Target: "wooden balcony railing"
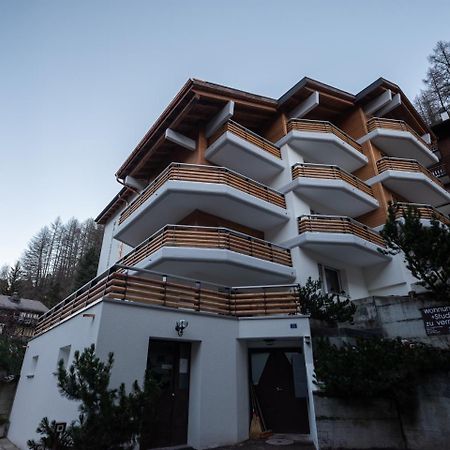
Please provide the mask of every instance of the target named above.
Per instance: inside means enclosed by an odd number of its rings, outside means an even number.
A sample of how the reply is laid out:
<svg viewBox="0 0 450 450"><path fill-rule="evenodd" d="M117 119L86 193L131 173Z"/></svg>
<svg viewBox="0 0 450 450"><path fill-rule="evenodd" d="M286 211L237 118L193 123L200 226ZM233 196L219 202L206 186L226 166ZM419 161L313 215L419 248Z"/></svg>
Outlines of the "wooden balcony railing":
<svg viewBox="0 0 450 450"><path fill-rule="evenodd" d="M351 218L342 216L310 215L300 216L298 220L298 228L300 234L305 232L351 234L377 245L381 247L385 247L385 243L382 237L376 232L370 228L358 222Z"/></svg>
<svg viewBox="0 0 450 450"><path fill-rule="evenodd" d="M273 143L241 125L231 120L228 121L212 135L208 141L208 145L210 145L226 132L230 132L239 137L255 145L261 149L266 151L270 153L274 156L281 159L281 153L279 148Z"/></svg>
<svg viewBox="0 0 450 450"><path fill-rule="evenodd" d="M400 202L394 203L395 209L395 215L397 219L402 218L405 213L407 213L408 209L412 208L417 211L420 215L421 219L430 220L434 217L437 220L450 227L450 219L430 205L424 204L412 203Z"/></svg>
<svg viewBox="0 0 450 450"><path fill-rule="evenodd" d="M371 119L367 122L368 133L378 128L391 129L389 130L404 131L409 132L419 140L422 144L426 146L431 150L431 145L424 141L418 133L404 121L399 120L382 118L375 117Z"/></svg>
<svg viewBox="0 0 450 450"><path fill-rule="evenodd" d="M381 173L387 170L400 171L422 173L428 177L428 178L442 187L443 187L442 182L429 171L415 160L413 159L409 159L389 157L384 157L377 161L378 172Z"/></svg>
<svg viewBox="0 0 450 450"><path fill-rule="evenodd" d="M350 136L346 133L337 127L333 124L327 121L323 121L303 119L290 119L287 124L287 132L294 131L315 132L328 133L332 133L345 142L350 145L355 149L362 152L362 148L360 144Z"/></svg>
<svg viewBox="0 0 450 450"><path fill-rule="evenodd" d="M213 313L228 316L242 317L249 316L260 316L276 314L299 314L298 285L247 287L241 288L225 287L145 271L145 276L128 275L128 269L124 271L125 266L114 266L110 270L96 278L48 311L39 318L38 325L35 331L35 336L39 335L95 302L104 298L120 300L148 305L188 309L195 311Z"/></svg>
<svg viewBox="0 0 450 450"><path fill-rule="evenodd" d="M293 179L301 177L309 178L328 179L342 180L371 196L374 196L372 188L357 177L342 169L334 165L327 165L307 163L297 163L292 168L292 177Z"/></svg>
<svg viewBox="0 0 450 450"><path fill-rule="evenodd" d="M180 247L224 249L247 255L264 260L270 261L287 266L292 266L291 255L290 250L250 236L225 228L202 227L198 226L172 225L168 225L157 232L137 247L120 261L120 265L133 266L163 247Z"/></svg>
<svg viewBox="0 0 450 450"><path fill-rule="evenodd" d="M229 169L222 167L176 163L171 163L122 213L119 220L119 224L129 217L150 197L169 180L176 181L222 184L232 187L283 208L287 208L284 195L264 185L237 173Z"/></svg>

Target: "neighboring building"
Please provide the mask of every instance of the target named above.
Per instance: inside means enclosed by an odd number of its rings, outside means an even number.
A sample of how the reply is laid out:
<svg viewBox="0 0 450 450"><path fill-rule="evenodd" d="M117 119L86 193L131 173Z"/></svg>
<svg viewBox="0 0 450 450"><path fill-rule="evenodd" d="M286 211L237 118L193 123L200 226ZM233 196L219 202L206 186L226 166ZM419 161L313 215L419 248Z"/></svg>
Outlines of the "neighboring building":
<svg viewBox="0 0 450 450"><path fill-rule="evenodd" d="M141 448L186 444L199 448L235 443L248 437L253 392L257 395L267 426L274 431L307 434L317 446L311 341L308 317L298 314L297 286L310 278L322 280L325 291L344 292L354 300L369 296L404 295L416 288L416 281L404 266L401 256L392 257L379 252L385 245L378 232L385 222L388 202L419 204L424 221L435 215L445 224L450 221L435 209L450 200L450 195L427 168L439 161L430 149L435 137L397 85L381 78L355 96L306 77L277 100L198 80L189 80L120 168L115 176L125 186L96 219L105 226L98 277L48 312L39 322L36 337L29 345L12 414L9 438L23 449L43 415L61 422L74 420L77 406L60 397L53 374L60 358L69 364L74 352L95 342L100 357L114 351L113 384L141 379L149 366L163 383L158 432L142 444ZM179 330L185 320L188 328Z"/></svg>
<svg viewBox="0 0 450 450"><path fill-rule="evenodd" d="M450 120L447 115L447 118L441 122L434 124L431 128L437 138L437 147L440 159L438 163L431 168L431 169L435 176L439 177L449 191L450 185Z"/></svg>
<svg viewBox="0 0 450 450"><path fill-rule="evenodd" d="M43 314L48 311L47 307L39 301L22 298L16 294L11 296L5 295L0 295L0 334L15 337L28 339L32 337L38 322L38 318Z"/></svg>

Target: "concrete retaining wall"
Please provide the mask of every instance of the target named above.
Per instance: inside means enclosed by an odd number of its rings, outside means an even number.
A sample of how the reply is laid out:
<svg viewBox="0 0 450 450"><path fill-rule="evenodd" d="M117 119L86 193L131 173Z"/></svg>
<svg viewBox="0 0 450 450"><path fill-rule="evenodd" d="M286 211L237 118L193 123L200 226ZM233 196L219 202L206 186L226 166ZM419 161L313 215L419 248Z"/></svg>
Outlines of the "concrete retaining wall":
<svg viewBox="0 0 450 450"><path fill-rule="evenodd" d="M315 394L316 417L320 449L398 449L421 450L438 450L450 448L450 374L440 374L427 378L417 389L413 405L398 412L394 403L388 400L354 401L325 397ZM329 336L334 344L352 339L360 333L374 334L389 338L399 337L421 342L440 347L450 347L450 336L427 336L421 316L420 308L439 305L424 299L395 296L388 297L371 297L355 301L357 308L353 325L346 324L339 328L315 328L318 324L311 323L314 336Z"/></svg>

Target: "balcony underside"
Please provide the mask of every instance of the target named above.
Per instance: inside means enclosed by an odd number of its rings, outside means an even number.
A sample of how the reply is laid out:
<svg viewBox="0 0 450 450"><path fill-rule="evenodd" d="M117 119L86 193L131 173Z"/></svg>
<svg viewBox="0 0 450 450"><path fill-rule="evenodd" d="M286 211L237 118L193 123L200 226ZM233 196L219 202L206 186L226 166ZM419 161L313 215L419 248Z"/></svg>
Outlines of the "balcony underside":
<svg viewBox="0 0 450 450"><path fill-rule="evenodd" d="M434 182L428 177L424 173L389 170L387 170L365 182L369 185L373 185L380 182L390 190L400 195L407 200L413 202L430 204L435 207L450 202L450 193L438 184Z"/></svg>
<svg viewBox="0 0 450 450"><path fill-rule="evenodd" d="M402 158L409 158L417 160L422 166L427 167L438 162L438 158L433 154L426 144L422 142L416 137L408 131L402 131L380 128L376 128L357 141L360 143L366 142L368 139L387 155Z"/></svg>
<svg viewBox="0 0 450 450"><path fill-rule="evenodd" d="M168 180L152 195L130 216L119 225L113 238L135 247L160 228L169 223L177 223L193 211L198 210L262 231L268 230L287 221L288 215L286 209L239 190L233 187L220 184Z"/></svg>
<svg viewBox="0 0 450 450"><path fill-rule="evenodd" d="M295 270L291 267L269 261L264 260L225 249L213 249L190 247L183 248L166 246L160 249L134 266L158 272L226 285L232 283L239 285L283 284L292 282L295 278Z"/></svg>
<svg viewBox="0 0 450 450"><path fill-rule="evenodd" d="M373 243L354 235L341 233L317 232L304 232L292 240L284 244L291 248L298 246L303 249L311 251L319 255L324 258L331 258L335 260L340 261L350 266L365 267L374 265L389 261L390 257L379 252L380 247Z"/></svg>
<svg viewBox="0 0 450 450"><path fill-rule="evenodd" d="M309 202L312 208L322 214L334 214L355 217L359 216L378 208L379 204L377 200L372 196L367 194L359 189L342 180L309 178L305 177L300 177L293 180L282 192L294 191Z"/></svg>
<svg viewBox="0 0 450 450"><path fill-rule="evenodd" d="M353 172L367 164L368 160L362 153L346 142L341 139L333 133L311 132L305 132L296 130L292 130L276 144L280 147L285 144L289 144L294 149L303 156L305 162L328 164L339 166L349 172Z"/></svg>
<svg viewBox="0 0 450 450"><path fill-rule="evenodd" d="M206 159L218 165L226 167L237 171L251 178L262 182L266 182L283 170L283 165L281 159L262 149L256 145L230 132L225 132L207 148L205 155Z"/></svg>

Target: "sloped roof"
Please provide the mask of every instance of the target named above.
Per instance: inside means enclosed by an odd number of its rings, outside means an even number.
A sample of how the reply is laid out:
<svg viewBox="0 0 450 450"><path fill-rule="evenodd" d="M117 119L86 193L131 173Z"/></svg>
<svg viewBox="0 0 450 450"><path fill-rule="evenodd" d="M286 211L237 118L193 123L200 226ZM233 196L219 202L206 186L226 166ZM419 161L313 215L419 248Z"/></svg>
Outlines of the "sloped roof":
<svg viewBox="0 0 450 450"><path fill-rule="evenodd" d="M38 313L44 313L49 310L42 302L35 300L22 298L18 301L13 301L10 296L6 295L0 295L0 310L9 310L29 312Z"/></svg>

